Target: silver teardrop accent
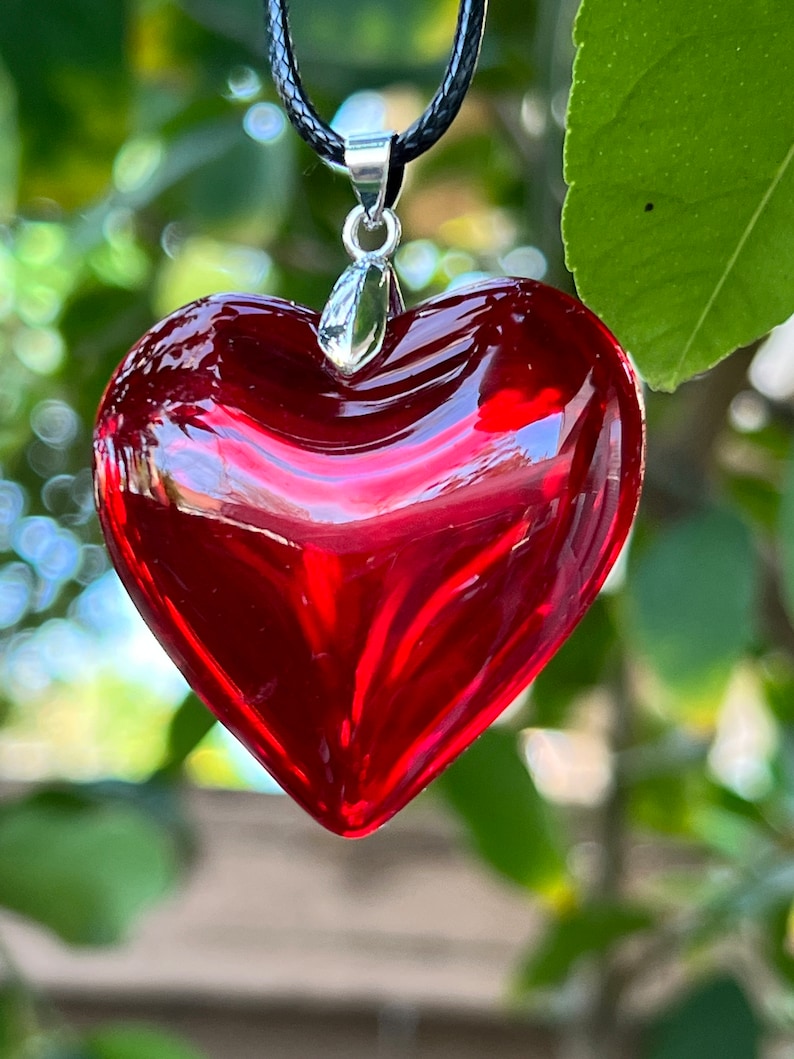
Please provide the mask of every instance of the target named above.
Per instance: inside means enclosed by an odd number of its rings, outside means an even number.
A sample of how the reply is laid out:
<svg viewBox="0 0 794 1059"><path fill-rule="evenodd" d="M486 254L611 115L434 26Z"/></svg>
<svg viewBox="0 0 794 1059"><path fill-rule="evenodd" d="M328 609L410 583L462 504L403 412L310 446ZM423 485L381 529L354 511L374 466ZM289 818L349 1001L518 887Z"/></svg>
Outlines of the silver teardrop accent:
<svg viewBox="0 0 794 1059"><path fill-rule="evenodd" d="M391 264L383 257L366 254L348 266L336 282L323 311L318 330L319 345L325 354L343 376L350 377L373 358L381 350L392 299L393 278Z"/></svg>

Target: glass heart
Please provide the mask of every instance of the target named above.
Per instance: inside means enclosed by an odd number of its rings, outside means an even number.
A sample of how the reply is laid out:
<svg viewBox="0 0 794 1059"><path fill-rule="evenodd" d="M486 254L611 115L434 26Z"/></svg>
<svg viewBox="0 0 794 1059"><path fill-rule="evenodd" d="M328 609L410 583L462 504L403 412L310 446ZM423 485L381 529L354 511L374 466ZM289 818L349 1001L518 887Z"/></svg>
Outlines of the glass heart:
<svg viewBox="0 0 794 1059"><path fill-rule="evenodd" d="M382 353L351 379L343 379L326 363L316 344L317 314L278 299L234 294L201 299L170 316L145 335L120 365L102 401L95 436L95 484L100 518L113 562L137 607L200 697L289 793L324 826L347 837L368 834L406 804L521 693L582 617L619 553L635 514L643 471L644 423L633 372L614 338L590 312L563 293L529 280L497 280L438 297L390 321Z"/></svg>

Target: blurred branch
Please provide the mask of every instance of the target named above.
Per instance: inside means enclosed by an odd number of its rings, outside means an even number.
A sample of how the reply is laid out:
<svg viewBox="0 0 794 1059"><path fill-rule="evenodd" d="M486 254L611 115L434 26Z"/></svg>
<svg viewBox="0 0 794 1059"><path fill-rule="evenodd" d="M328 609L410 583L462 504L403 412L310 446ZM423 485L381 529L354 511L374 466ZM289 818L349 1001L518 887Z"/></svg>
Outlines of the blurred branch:
<svg viewBox="0 0 794 1059"><path fill-rule="evenodd" d="M782 648L794 657L794 628L783 599L781 575L775 556L768 550L762 550L761 555L761 579L759 611L764 632L775 647Z"/></svg>
<svg viewBox="0 0 794 1059"><path fill-rule="evenodd" d="M573 279L567 268L561 233L561 213L567 189L563 177L563 148L565 117L572 76L572 65L574 57L573 24L580 0L540 0L538 8L538 24L535 53L546 95L545 106L547 127L541 139L542 157L537 173L539 185L535 210L542 246L549 263L549 281L567 290L573 290Z"/></svg>
<svg viewBox="0 0 794 1059"><path fill-rule="evenodd" d="M662 521L668 521L672 515L700 508L713 496L716 462L717 441L725 428L728 411L734 398L747 386L747 371L763 339L734 353L702 378L685 385L676 395L674 408L666 410L668 415L675 414L676 421L669 424L670 430L653 432L653 444L649 446L648 464L642 503L646 512Z"/></svg>
<svg viewBox="0 0 794 1059"><path fill-rule="evenodd" d="M485 96L484 100L491 116L504 135L508 138L525 166L528 184L532 181L536 170L539 166L542 154L539 142L528 134L521 121L521 101L516 95Z"/></svg>
<svg viewBox="0 0 794 1059"><path fill-rule="evenodd" d="M606 904L617 904L624 897L628 827L626 819L628 789L615 771L612 785L601 814L601 856L593 896ZM587 1036L594 1059L620 1056L624 1047L623 1032L620 1022L620 1003L626 981L613 952L607 950L599 959L593 999L588 1019ZM625 659L621 656L616 666L610 688L609 747L613 763L632 744L633 726L631 693Z"/></svg>

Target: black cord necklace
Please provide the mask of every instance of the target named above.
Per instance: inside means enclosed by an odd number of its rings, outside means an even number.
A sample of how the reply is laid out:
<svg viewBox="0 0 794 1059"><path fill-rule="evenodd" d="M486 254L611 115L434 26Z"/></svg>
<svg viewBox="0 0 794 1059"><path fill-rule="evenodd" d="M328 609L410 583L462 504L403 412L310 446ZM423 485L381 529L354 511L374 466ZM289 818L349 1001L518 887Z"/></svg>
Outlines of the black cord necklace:
<svg viewBox="0 0 794 1059"><path fill-rule="evenodd" d="M453 46L449 61L440 85L425 111L409 128L395 137L391 152L391 179L386 204L390 205L396 198L405 165L415 159L438 141L456 117L471 82L477 63L485 23L487 0L461 0ZM265 0L264 7L266 27L269 41L269 59L273 78L288 117L299 134L325 162L345 165L345 141L319 115L306 94L300 77L289 26L287 0Z"/></svg>
<svg viewBox="0 0 794 1059"><path fill-rule="evenodd" d="M389 317L402 311L403 303L391 260L400 240L400 223L392 208L400 192L406 164L419 156L441 138L459 111L476 67L485 24L487 0L461 0L452 51L442 81L423 114L403 133L361 133L343 138L322 120L306 94L300 77L291 36L286 0L265 0L264 9L273 79L288 116L296 131L324 161L347 168L359 203L348 216L341 236L352 262L335 284L319 322L318 345L342 374L354 374L379 352ZM359 241L360 225L370 230L384 228L384 240L378 249L365 249Z"/></svg>

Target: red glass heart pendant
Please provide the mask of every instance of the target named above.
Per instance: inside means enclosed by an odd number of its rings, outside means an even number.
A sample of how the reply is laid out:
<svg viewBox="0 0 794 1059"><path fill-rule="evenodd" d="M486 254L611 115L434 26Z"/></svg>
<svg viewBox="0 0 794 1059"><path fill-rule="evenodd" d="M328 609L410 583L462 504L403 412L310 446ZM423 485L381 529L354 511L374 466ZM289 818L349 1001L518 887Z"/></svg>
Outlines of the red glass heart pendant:
<svg viewBox="0 0 794 1059"><path fill-rule="evenodd" d="M520 693L573 629L597 593L630 529L641 485L644 448L643 416L632 371L615 340L591 312L559 291L528 280L498 280L436 298L391 320L381 354L350 380L329 368L316 343L317 314L278 299L235 294L202 299L175 313L145 335L118 368L100 407L95 440L95 481L100 518L114 564L138 608L200 697L301 805L328 829L346 836L364 836L387 820L453 759Z"/></svg>

